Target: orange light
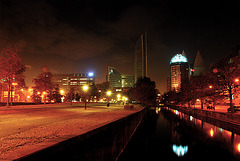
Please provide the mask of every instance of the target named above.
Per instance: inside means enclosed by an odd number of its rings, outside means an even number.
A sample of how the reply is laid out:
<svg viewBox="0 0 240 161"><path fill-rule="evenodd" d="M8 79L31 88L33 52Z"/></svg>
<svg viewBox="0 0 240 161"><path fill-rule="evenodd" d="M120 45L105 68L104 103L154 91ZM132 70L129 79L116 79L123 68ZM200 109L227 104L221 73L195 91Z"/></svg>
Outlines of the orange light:
<svg viewBox="0 0 240 161"><path fill-rule="evenodd" d="M213 137L214 133L213 129L211 128L210 132L210 136Z"/></svg>
<svg viewBox="0 0 240 161"><path fill-rule="evenodd" d="M43 95L47 94L45 93L47 92L43 92Z"/></svg>
<svg viewBox="0 0 240 161"><path fill-rule="evenodd" d="M19 84L15 82L13 82L13 83L11 84L15 86Z"/></svg>
<svg viewBox="0 0 240 161"><path fill-rule="evenodd" d="M239 82L239 79L237 78L236 77L235 82Z"/></svg>
<svg viewBox="0 0 240 161"><path fill-rule="evenodd" d="M211 85L208 87L211 89L214 87Z"/></svg>
<svg viewBox="0 0 240 161"><path fill-rule="evenodd" d="M237 148L238 152L240 152L240 143L238 143Z"/></svg>

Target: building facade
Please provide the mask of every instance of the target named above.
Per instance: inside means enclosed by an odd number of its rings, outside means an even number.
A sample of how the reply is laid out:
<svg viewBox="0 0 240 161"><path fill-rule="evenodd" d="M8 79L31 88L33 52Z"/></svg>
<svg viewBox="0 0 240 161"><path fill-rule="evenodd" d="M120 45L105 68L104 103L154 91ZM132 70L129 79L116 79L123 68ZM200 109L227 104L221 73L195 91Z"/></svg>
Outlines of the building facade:
<svg viewBox="0 0 240 161"><path fill-rule="evenodd" d="M134 86L134 76L132 75L124 74L119 72L116 68L108 66L107 73L107 80L105 81L109 82L109 88L114 89L117 91L123 91L124 89L128 89Z"/></svg>
<svg viewBox="0 0 240 161"><path fill-rule="evenodd" d="M95 83L95 78L94 73L74 73L72 74L54 74L53 79L54 77L53 81L57 84L58 84L60 90L64 90L65 92L69 91L70 88L73 87L79 88L80 86L87 85L93 85L91 84Z"/></svg>
<svg viewBox="0 0 240 161"><path fill-rule="evenodd" d="M122 75L116 68L108 66L107 71L108 75L107 73L107 82L109 82L109 87L113 88L114 87L121 87L122 83Z"/></svg>
<svg viewBox="0 0 240 161"><path fill-rule="evenodd" d="M145 34L141 34L140 38L138 39L136 43L135 54L135 63L134 70L135 74L134 75L135 79L135 83L136 83L138 78L145 77L147 77L147 35L145 31Z"/></svg>
<svg viewBox="0 0 240 161"><path fill-rule="evenodd" d="M190 69L187 58L182 54L177 54L171 59L170 64L170 87L167 88L173 91L180 92L181 90L181 88L182 82L187 81L189 81L190 77Z"/></svg>

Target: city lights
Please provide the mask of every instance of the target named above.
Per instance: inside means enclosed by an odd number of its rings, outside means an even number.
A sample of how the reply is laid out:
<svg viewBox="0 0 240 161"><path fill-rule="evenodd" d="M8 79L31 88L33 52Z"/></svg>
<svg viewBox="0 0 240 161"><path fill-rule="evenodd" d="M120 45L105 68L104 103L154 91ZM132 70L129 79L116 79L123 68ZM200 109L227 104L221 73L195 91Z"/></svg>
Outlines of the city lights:
<svg viewBox="0 0 240 161"><path fill-rule="evenodd" d="M107 95L110 96L112 94L111 91L107 91Z"/></svg>
<svg viewBox="0 0 240 161"><path fill-rule="evenodd" d="M238 142L237 147L238 152L240 152L240 142L239 144Z"/></svg>
<svg viewBox="0 0 240 161"><path fill-rule="evenodd" d="M85 86L84 84L83 89L85 93L87 91L89 87L86 85Z"/></svg>
<svg viewBox="0 0 240 161"><path fill-rule="evenodd" d="M188 146L176 145L175 143L172 147L173 152L178 156L181 157L185 155L188 151Z"/></svg>
<svg viewBox="0 0 240 161"><path fill-rule="evenodd" d="M60 90L61 95L65 94L64 93L64 90Z"/></svg>
<svg viewBox="0 0 240 161"><path fill-rule="evenodd" d="M214 132L212 128L210 130L210 136L213 137L214 136Z"/></svg>
<svg viewBox="0 0 240 161"><path fill-rule="evenodd" d="M88 75L90 77L94 76L94 73L93 72L89 72Z"/></svg>

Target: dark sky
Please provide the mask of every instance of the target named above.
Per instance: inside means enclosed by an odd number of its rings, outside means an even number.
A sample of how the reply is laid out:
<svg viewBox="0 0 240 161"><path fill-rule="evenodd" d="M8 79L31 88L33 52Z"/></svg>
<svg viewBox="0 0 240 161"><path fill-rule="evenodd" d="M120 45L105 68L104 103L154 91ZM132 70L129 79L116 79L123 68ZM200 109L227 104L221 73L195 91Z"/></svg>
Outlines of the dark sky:
<svg viewBox="0 0 240 161"><path fill-rule="evenodd" d="M107 66L112 66L118 68L120 72L127 74L133 74L134 55L135 43L142 32L147 31L148 37L148 76L157 83L157 88L162 92L166 91L166 81L169 70L169 64L171 57L184 50L191 63L199 49L206 65L216 61L230 52L233 46L240 43L240 4L236 1L221 1L217 0L201 1L166 0L128 1L93 1L89 0L85 1L77 0L0 0L0 49L10 43L15 43L22 48L21 55L25 64L27 64L26 79L27 86L32 84L32 78L40 73L40 67L46 65L53 73L96 72L96 84L105 81L105 76L107 72Z"/></svg>

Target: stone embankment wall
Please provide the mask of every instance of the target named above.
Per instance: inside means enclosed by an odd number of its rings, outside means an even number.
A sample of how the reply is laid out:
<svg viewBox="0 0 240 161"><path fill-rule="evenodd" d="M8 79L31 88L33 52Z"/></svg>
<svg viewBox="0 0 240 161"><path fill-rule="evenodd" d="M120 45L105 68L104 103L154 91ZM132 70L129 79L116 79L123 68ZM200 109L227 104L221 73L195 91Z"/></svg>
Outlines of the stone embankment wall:
<svg viewBox="0 0 240 161"><path fill-rule="evenodd" d="M119 156L134 133L137 128L143 120L148 109L144 108L144 109L138 112L116 121L110 123L101 127L95 129L79 136L66 140L55 145L29 155L17 160L29 161L28 160L74 160L108 161L117 160Z"/></svg>
<svg viewBox="0 0 240 161"><path fill-rule="evenodd" d="M240 114L232 113L216 112L216 111L200 109L189 108L185 107L173 106L168 106L169 108L174 109L197 118L215 125L226 129L234 132L240 134Z"/></svg>

